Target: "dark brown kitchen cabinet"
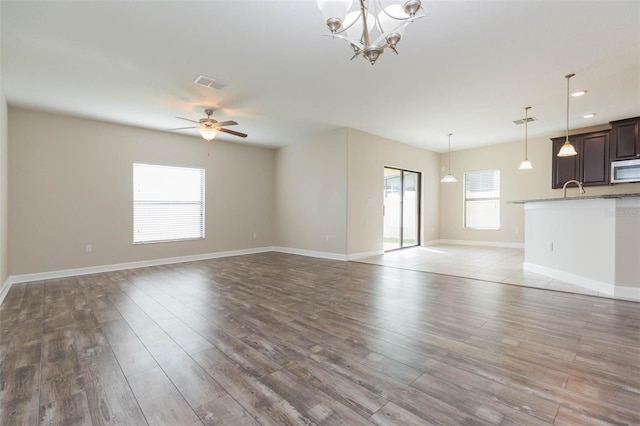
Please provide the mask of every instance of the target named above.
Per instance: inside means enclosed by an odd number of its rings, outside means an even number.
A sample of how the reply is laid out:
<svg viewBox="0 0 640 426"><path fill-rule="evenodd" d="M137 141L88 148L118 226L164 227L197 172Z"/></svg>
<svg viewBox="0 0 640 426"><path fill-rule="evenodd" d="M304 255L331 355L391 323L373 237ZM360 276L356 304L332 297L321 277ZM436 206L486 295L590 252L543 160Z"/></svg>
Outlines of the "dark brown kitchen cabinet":
<svg viewBox="0 0 640 426"><path fill-rule="evenodd" d="M574 179L580 181L585 186L608 185L609 181L610 160L609 131L601 131L590 133L570 136L569 140L574 146L578 154L571 157L558 157L557 154L560 148L565 142L565 137L552 138L552 142L553 149L552 156L552 188L561 188L566 181Z"/></svg>
<svg viewBox="0 0 640 426"><path fill-rule="evenodd" d="M552 178L552 188L561 188L566 181L574 179L579 181L579 170L578 155L567 157L556 157L562 145L565 143L565 137L551 139L553 140ZM578 139L571 137L570 141L579 153L578 144Z"/></svg>
<svg viewBox="0 0 640 426"><path fill-rule="evenodd" d="M612 127L611 134L611 157L612 161L628 159L640 158L640 117L626 119L610 122Z"/></svg>

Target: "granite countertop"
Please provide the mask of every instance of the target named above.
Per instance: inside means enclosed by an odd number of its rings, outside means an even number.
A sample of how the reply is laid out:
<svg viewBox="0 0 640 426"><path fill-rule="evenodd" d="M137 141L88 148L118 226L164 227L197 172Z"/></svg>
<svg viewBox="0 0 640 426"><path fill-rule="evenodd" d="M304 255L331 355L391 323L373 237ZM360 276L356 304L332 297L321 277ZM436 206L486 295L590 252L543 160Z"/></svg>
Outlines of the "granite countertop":
<svg viewBox="0 0 640 426"><path fill-rule="evenodd" d="M567 198L560 197L541 199L516 200L506 202L509 204L523 204L531 202L541 202L556 201L579 200L602 199L622 198L635 197L640 197L640 193L628 193L626 194L609 194L586 196L581 196L565 197Z"/></svg>

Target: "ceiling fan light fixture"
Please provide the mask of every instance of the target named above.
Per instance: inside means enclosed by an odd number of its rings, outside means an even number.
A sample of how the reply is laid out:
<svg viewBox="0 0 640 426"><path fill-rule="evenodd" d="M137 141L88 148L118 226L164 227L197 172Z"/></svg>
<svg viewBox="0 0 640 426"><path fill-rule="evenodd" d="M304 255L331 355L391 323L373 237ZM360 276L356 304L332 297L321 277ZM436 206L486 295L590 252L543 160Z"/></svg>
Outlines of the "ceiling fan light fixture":
<svg viewBox="0 0 640 426"><path fill-rule="evenodd" d="M198 130L203 138L208 141L210 141L215 138L218 133L218 130L214 127L199 127Z"/></svg>
<svg viewBox="0 0 640 426"><path fill-rule="evenodd" d="M194 125L186 127L167 129L168 130L176 130L197 129L201 135L205 140L210 141L215 138L218 133L221 132L239 137L246 138L248 134L232 130L225 128L228 126L233 126L239 124L233 120L228 120L220 122L212 118L211 116L214 112L214 108L208 108L203 111L208 116L197 121L188 118L180 117L176 117L176 118L194 123Z"/></svg>

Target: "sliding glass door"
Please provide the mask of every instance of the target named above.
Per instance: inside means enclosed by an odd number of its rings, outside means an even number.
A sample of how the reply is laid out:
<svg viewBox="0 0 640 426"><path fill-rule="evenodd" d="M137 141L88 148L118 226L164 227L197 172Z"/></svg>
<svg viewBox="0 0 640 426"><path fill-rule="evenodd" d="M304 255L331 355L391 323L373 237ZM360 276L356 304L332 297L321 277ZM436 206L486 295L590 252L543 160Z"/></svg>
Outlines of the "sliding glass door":
<svg viewBox="0 0 640 426"><path fill-rule="evenodd" d="M384 167L384 227L383 231L384 249L386 251L419 245L420 225L420 173L388 167Z"/></svg>

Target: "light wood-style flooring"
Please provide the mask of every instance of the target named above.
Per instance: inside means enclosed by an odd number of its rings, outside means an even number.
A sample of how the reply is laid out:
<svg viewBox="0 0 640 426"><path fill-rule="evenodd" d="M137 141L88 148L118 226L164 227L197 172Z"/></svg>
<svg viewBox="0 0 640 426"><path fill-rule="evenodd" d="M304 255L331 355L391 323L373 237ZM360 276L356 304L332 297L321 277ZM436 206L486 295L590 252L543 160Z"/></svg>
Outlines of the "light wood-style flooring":
<svg viewBox="0 0 640 426"><path fill-rule="evenodd" d="M486 425L589 424L640 425L640 304L462 278L367 264L326 260L274 252L13 285L0 309L0 425L103 425L195 425L372 424L381 425L470 424Z"/></svg>

